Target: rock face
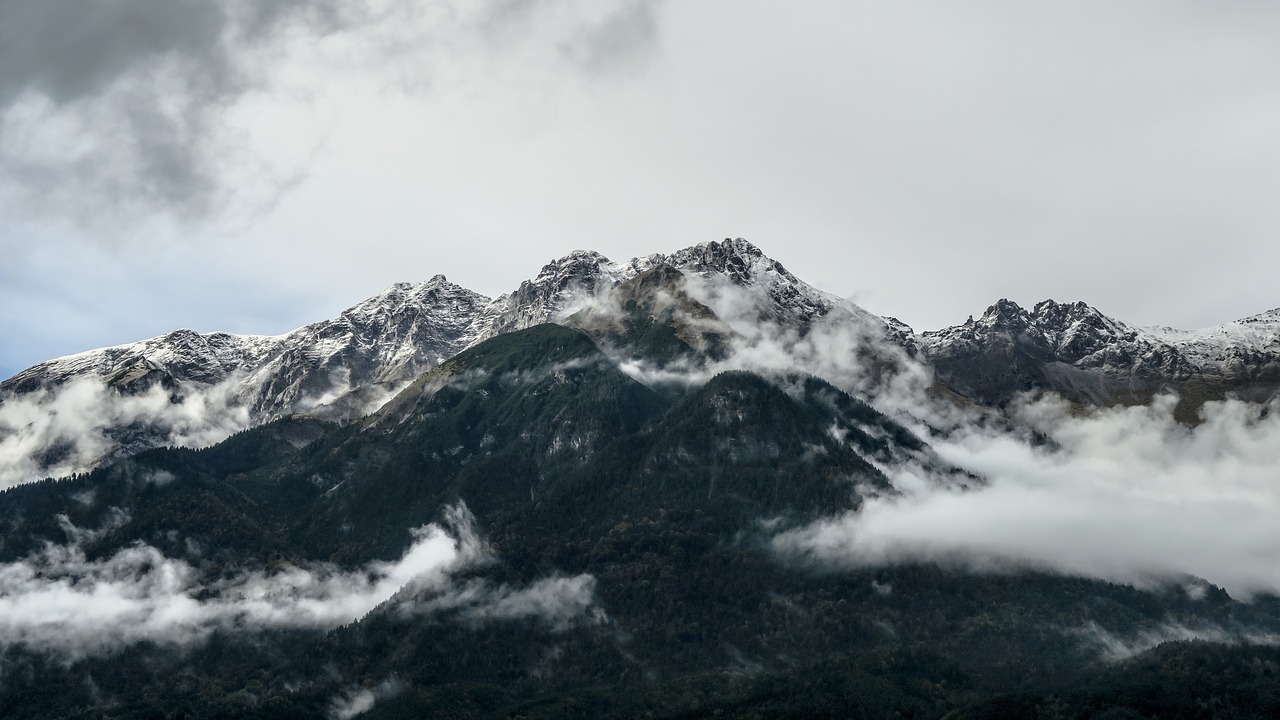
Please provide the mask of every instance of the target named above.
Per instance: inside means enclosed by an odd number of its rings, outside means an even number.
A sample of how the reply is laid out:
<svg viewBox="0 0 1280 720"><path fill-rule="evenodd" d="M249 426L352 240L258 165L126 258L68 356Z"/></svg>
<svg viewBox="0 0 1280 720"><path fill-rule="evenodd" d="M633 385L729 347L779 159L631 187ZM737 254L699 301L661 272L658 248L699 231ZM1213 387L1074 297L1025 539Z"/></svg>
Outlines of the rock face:
<svg viewBox="0 0 1280 720"><path fill-rule="evenodd" d="M975 321L916 336L916 341L941 378L963 396L986 405L1001 406L1023 391L1053 391L1081 404L1098 405L1145 402L1158 392L1173 391L1184 396L1179 416L1191 420L1202 402L1234 394L1253 400L1265 400L1274 395L1280 375L1280 313L1274 311L1217 327L1194 331L1134 327L1107 316L1083 302L1065 303L1044 300L1029 311L1008 300L1000 300Z"/></svg>

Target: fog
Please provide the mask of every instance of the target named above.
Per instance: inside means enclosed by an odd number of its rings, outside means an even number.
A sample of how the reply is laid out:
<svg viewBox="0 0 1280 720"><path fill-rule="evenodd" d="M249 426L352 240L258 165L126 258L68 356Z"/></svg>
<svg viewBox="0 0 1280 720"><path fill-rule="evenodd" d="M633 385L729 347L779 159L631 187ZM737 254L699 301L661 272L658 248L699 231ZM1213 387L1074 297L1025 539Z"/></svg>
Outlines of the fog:
<svg viewBox="0 0 1280 720"><path fill-rule="evenodd" d="M1280 636L1247 628L1225 628L1217 624L1205 623L1190 625L1177 622L1169 622L1134 633L1126 637L1119 636L1091 622L1074 630L1072 634L1079 640L1097 650L1103 659L1112 662L1124 660L1152 649L1164 643L1194 640L1233 644L1243 642L1252 644L1273 645L1280 644Z"/></svg>

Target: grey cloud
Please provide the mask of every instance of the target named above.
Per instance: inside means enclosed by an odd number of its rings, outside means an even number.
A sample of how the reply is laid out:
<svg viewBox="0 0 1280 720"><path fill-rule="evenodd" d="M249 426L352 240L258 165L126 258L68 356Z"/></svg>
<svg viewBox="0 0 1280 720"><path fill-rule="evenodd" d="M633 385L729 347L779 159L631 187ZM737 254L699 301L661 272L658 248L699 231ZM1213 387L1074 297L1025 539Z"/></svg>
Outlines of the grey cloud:
<svg viewBox="0 0 1280 720"><path fill-rule="evenodd" d="M123 213L125 221L157 212L178 220L201 218L230 207L267 209L304 176L306 160L272 158L270 148L257 147L250 128L232 117L253 94L307 95L328 84L323 74L304 82L282 80L280 68L303 52L315 52L323 39L343 35L348 41L336 63L368 64L382 70L409 55L418 75L435 63L437 47L460 46L456 38L474 34L499 19L510 34L527 36L545 13L563 26L555 36L587 70L618 64L617 57L644 50L655 26L649 3L512 3L505 0L424 8L407 0L373 4L317 0L275 0L268 2L201 0L131 0L87 5L64 1L15 0L0 6L0 161L0 199L72 214L100 229ZM318 124L299 130L320 144L324 131Z"/></svg>
<svg viewBox="0 0 1280 720"><path fill-rule="evenodd" d="M517 588L506 585L495 586L483 580L473 580L442 592L437 588L432 588L433 593L416 597L410 602L402 598L399 604L401 614L408 616L452 612L462 621L471 625L480 625L498 621L536 620L552 631L561 632L580 622L599 624L605 622L607 617L603 610L595 605L596 579L587 573L573 576L556 575L535 582L527 587Z"/></svg>
<svg viewBox="0 0 1280 720"><path fill-rule="evenodd" d="M250 58L255 44L272 40L286 21L314 19L321 4L216 2L209 0L133 0L91 4L18 0L0 7L0 148L8 191L18 199L99 216L119 204L136 209L159 208L185 215L207 213L219 200L221 164L234 145L219 126L230 103L264 81Z"/></svg>
<svg viewBox="0 0 1280 720"><path fill-rule="evenodd" d="M636 60L648 57L658 38L658 22L657 13L661 0L626 0L603 17L591 22L586 29L562 45L562 50L571 61L592 73L608 73L624 69Z"/></svg>
<svg viewBox="0 0 1280 720"><path fill-rule="evenodd" d="M0 7L0 104L6 107L25 90L40 93L59 105L102 93L138 66L170 55L200 63L200 81L213 86L229 84L235 73L221 36L231 20L226 4L201 0L175 0L171 2L136 0L88 4L55 0L13 0Z"/></svg>

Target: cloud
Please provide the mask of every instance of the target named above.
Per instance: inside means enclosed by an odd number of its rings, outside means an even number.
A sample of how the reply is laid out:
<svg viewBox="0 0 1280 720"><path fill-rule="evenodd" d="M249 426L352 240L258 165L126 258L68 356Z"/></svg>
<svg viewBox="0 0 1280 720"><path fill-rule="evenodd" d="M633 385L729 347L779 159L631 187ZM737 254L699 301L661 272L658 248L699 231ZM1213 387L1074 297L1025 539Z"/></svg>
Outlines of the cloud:
<svg viewBox="0 0 1280 720"><path fill-rule="evenodd" d="M353 20L339 12L340 3L175 1L131 0L82 6L63 2L14 1L0 7L0 113L0 156L4 161L4 189L23 200L91 215L103 214L120 205L136 210L160 208L182 215L203 215L222 201L220 183L225 161L246 162L248 158L224 124L235 101L266 83L261 53L293 26L313 35Z"/></svg>
<svg viewBox="0 0 1280 720"><path fill-rule="evenodd" d="M657 12L662 0L625 0L611 6L604 6L603 10L583 23L582 30L562 43L563 52L572 62L592 75L609 74L622 70L648 56L657 39L658 31Z"/></svg>
<svg viewBox="0 0 1280 720"><path fill-rule="evenodd" d="M604 617L593 605L594 577L553 577L520 589L493 586L474 579L459 586L450 574L490 562L493 555L474 529L474 518L463 503L446 509L444 522L413 530L414 541L401 558L393 562L373 562L350 572L324 563L272 571L247 571L229 578L205 582L194 566L140 542L101 560L89 560L79 544L94 534L72 527L72 543L48 546L21 561L0 565L0 648L21 645L68 659L108 655L143 640L178 648L200 642L216 630L233 631L289 628L328 629L355 621L387 602L400 618L451 611L460 620L476 625L502 620L538 620L559 631L583 616L597 623Z"/></svg>
<svg viewBox="0 0 1280 720"><path fill-rule="evenodd" d="M270 574L253 572L205 586L196 569L183 560L166 557L156 548L142 544L128 547L103 560L88 560L78 545L50 546L24 560L0 566L0 643L6 646L20 645L69 658L108 655L128 645L143 641L180 647L201 641L215 630L278 628L330 628L358 619L410 582L443 582L443 572L465 558L465 546L434 525L416 531L416 540L399 562L371 564L357 572L342 572L330 567L290 568Z"/></svg>
<svg viewBox="0 0 1280 720"><path fill-rule="evenodd" d="M883 404L891 398L911 397L902 405L917 406L933 382L932 372L890 337L882 320L841 299L829 295L830 310L806 325L802 312L777 301L763 286L744 286L718 274L699 275L683 271L682 291L714 313L715 319L697 316L684 310L681 300L661 288L655 294L655 315L672 308L677 325L693 329L694 333L711 332L728 341L722 358L696 366L683 359L661 365L623 355L616 358L620 368L638 382L701 384L720 372L746 370L769 376L807 374L822 378L844 390ZM582 312L590 325L601 325L625 315L617 297L607 294L591 300L588 310L577 304L564 313Z"/></svg>
<svg viewBox="0 0 1280 720"><path fill-rule="evenodd" d="M537 581L525 588L515 588L505 585L494 587L484 580L472 580L458 587L449 588L447 592L424 596L420 594L411 602L399 605L402 615L433 614L450 611L467 624L480 625L498 621L536 620L555 632L560 632L583 620L597 624L606 621L604 610L594 606L596 579L587 573L574 576L554 576Z"/></svg>
<svg viewBox="0 0 1280 720"><path fill-rule="evenodd" d="M1129 634L1117 634L1093 622L1076 629L1071 634L1084 643L1095 648L1106 661L1118 662L1143 653L1167 642L1202 640L1220 643L1246 643L1258 645L1280 645L1280 637L1274 633L1243 627L1232 629L1216 624L1198 624L1190 625L1174 621L1170 621Z"/></svg>
<svg viewBox="0 0 1280 720"><path fill-rule="evenodd" d="M126 446L131 438L153 448L158 445L197 447L211 445L250 425L249 409L238 399L239 384L234 380L209 386L190 385L177 393L158 385L136 394L126 394L110 388L98 378L81 377L55 388L46 388L0 399L0 489L50 476L58 477L85 470ZM165 479L158 477L152 480L162 485Z"/></svg>
<svg viewBox="0 0 1280 720"><path fill-rule="evenodd" d="M81 377L55 388L46 388L22 395L10 395L0 405L0 488L51 476L57 477L88 469L137 441L143 444L135 449L160 446L204 447L220 441L251 424L250 413L237 394L242 390L236 378L214 385L190 384L177 393L158 385L136 394L126 394L111 388L97 378ZM162 485L168 478L156 477L148 479Z"/></svg>
<svg viewBox="0 0 1280 720"><path fill-rule="evenodd" d="M330 717L336 720L348 720L371 710L377 702L394 697L404 691L405 684L396 677L392 677L372 688L354 688L348 691L342 696L333 700L330 707Z"/></svg>
<svg viewBox="0 0 1280 720"><path fill-rule="evenodd" d="M0 489L49 477L60 477L92 469L105 461L155 447L206 447L273 417L270 408L256 410L254 404L276 367L271 365L248 377L240 371L215 384L181 381L176 389L157 384L138 392L123 391L106 384L99 376L81 375L57 386L46 386L28 392L0 394ZM353 389L348 367L336 367L309 391L285 392L285 412L312 413L317 417L340 420L369 414L396 395L409 381L394 383L370 383ZM162 486L174 478L163 472L142 479Z"/></svg>
<svg viewBox="0 0 1280 720"><path fill-rule="evenodd" d="M1280 408L1230 401L1206 404L1202 423L1192 428L1178 424L1172 416L1177 399L1166 395L1147 406L1103 409L1079 416L1063 401L1054 397L1022 403L1014 420L1041 433L1048 442L1034 445L1024 435L972 428L930 440L939 457L986 479L986 486L963 491L918 478L919 468L888 470L899 494L870 497L859 510L777 536L773 544L783 558L835 566L872 566L925 560L951 563L974 570L999 572L1028 567L1149 587L1178 581L1188 573L1219 584L1237 597L1280 591L1280 527L1273 521L1280 507L1276 468L1280 466Z"/></svg>
<svg viewBox="0 0 1280 720"><path fill-rule="evenodd" d="M465 41L502 30L508 42L487 44L489 51L543 41L585 73L605 72L648 50L657 28L652 3L642 1L513 3L503 0L422 5L404 0L352 4L333 0L230 0L127 0L83 6L71 3L13 0L0 6L0 197L33 209L65 212L100 230L114 219L135 219L156 212L178 220L202 218L230 208L267 207L300 181L327 131L319 100L361 71L412 91L435 66L466 60L486 43ZM288 133L269 127L279 121L288 125ZM297 145L282 156L281 147Z"/></svg>

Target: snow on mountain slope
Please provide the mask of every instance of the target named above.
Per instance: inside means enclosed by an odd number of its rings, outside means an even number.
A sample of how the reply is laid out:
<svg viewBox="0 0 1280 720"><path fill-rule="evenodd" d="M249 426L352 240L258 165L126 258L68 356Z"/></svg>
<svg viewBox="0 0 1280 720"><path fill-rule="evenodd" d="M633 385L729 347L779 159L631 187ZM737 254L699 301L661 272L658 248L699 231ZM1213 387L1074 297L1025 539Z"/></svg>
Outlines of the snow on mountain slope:
<svg viewBox="0 0 1280 720"><path fill-rule="evenodd" d="M1268 370L1274 373L1280 369L1277 365L1280 360L1280 307L1269 311L1218 326L1194 330L1179 330L1162 326L1141 328L1147 335L1172 346L1203 371L1225 374L1255 375Z"/></svg>
<svg viewBox="0 0 1280 720"><path fill-rule="evenodd" d="M661 265L668 265L701 282L690 289L711 302L718 315L737 315L748 309L755 319L807 328L813 321L834 311L883 327L885 322L848 301L804 283L746 239L727 239L723 241L703 243L668 254L654 254L616 263L594 251L577 251L545 265L536 277L524 282L516 291L495 300L489 312L493 320L476 335L473 343L510 331L524 329L540 323L560 320L604 295L617 286ZM729 287L749 292L750 308L743 308L716 291ZM732 300L741 301L742 295L737 292Z"/></svg>
<svg viewBox="0 0 1280 720"><path fill-rule="evenodd" d="M843 298L819 290L797 278L779 263L763 254L756 246L740 238L719 243L706 243L678 251L669 256L650 256L645 262L665 262L687 273L705 279L714 279L740 287L755 288L762 292L764 302L758 309L767 314L764 318L782 322L799 322L806 326L837 308L866 319L875 317Z"/></svg>
<svg viewBox="0 0 1280 720"><path fill-rule="evenodd" d="M296 411L342 418L371 411L416 376L466 348L500 334L570 318L590 307L599 330L601 313L614 306L645 309L641 323L658 321L648 315L678 310L689 315L675 333L696 354L716 357L700 371L741 368L768 373L810 373L875 403L874 394L894 383L900 402L907 383L917 395L934 384L932 371L917 361L922 354L951 389L979 403L998 406L1024 390L1051 390L1087 403L1141 402L1165 388L1194 392L1202 402L1248 386L1248 399L1267 399L1280 385L1280 310L1197 332L1132 327L1081 303L1040 302L1030 312L1003 300L963 325L918 335L896 320L872 315L849 301L808 285L740 237L617 262L593 251L577 251L549 263L512 292L492 300L436 276L423 283L400 283L330 319L277 336L248 336L180 330L156 338L49 360L0 383L0 486L85 469L104 459L165 444L198 445L214 442L235 431ZM670 372L672 368L636 366L636 372Z"/></svg>
<svg viewBox="0 0 1280 720"><path fill-rule="evenodd" d="M488 298L449 282L441 274L424 283L398 283L386 291L343 312L337 319L306 326L287 335L280 352L250 374L247 385L256 392L246 399L257 412L268 414L304 409L368 384L402 384L457 353L471 342L491 302Z"/></svg>
<svg viewBox="0 0 1280 720"><path fill-rule="evenodd" d="M469 345L491 300L437 276L422 284L401 283L343 312L337 319L312 324L279 336L246 336L181 330L139 342L53 359L24 371L0 384L0 487L53 474L64 474L86 469L105 459L163 445L204 445L279 416L339 401L342 413L359 414L373 410L398 387Z"/></svg>
<svg viewBox="0 0 1280 720"><path fill-rule="evenodd" d="M918 343L930 358L947 358L981 351L992 344L1015 343L1022 351L1079 367L1126 374L1184 377L1196 371L1170 344L1150 336L1139 329L1107 316L1083 302L1063 303L1047 300L1040 302L1029 312L1011 301L1002 300L991 306L976 322L971 318L965 324L919 335Z"/></svg>
<svg viewBox="0 0 1280 720"><path fill-rule="evenodd" d="M387 290L341 313L337 319L314 323L278 336L238 335L181 330L135 343L89 351L47 361L22 372L0 384L0 392L9 395L56 387L76 377L95 376L122 390L140 390L157 383L173 388L184 382L212 385L242 376L240 397L253 402L254 410L269 413L284 412L304 395L302 387L330 387L337 376L349 372L354 379L376 382L392 380L424 370L455 354L473 339L472 325L491 301L438 275L424 283L398 283Z"/></svg>
<svg viewBox="0 0 1280 720"><path fill-rule="evenodd" d="M339 317L275 336L245 336L182 330L135 343L85 352L41 363L0 384L0 460L11 458L10 469L0 484L87 468L104 458L163 444L203 444L282 415L325 407L338 416L371 411L396 388L463 349L497 335L564 318L645 271L669 265L691 280L690 291L745 332L763 323L803 335L816 320L829 317L882 336L886 323L846 301L805 284L746 240L728 239L687 248L668 255L656 254L616 263L596 252L578 251L553 261L511 293L492 300L437 276L424 283L401 283L343 312ZM50 410L61 402L66 406L60 414ZM77 419L98 418L87 427Z"/></svg>
<svg viewBox="0 0 1280 720"><path fill-rule="evenodd" d="M1280 312L1273 311L1216 327L1193 331L1135 327L1105 315L1087 304L1041 301L1030 312L1007 300L1000 300L976 320L971 317L965 324L917 335L916 342L944 380L963 395L986 404L1002 404L1022 391L1050 390L1085 403L1144 402L1157 392L1172 390L1189 399L1182 418L1191 418L1201 402L1237 393L1254 400L1266 399L1275 389L1269 386L1280 380Z"/></svg>
<svg viewBox="0 0 1280 720"><path fill-rule="evenodd" d="M1172 346L1108 316L1082 302L1059 303L1047 299L1028 311L1008 300L1000 300L976 320L971 317L965 324L917 335L917 343L943 379L962 395L984 404L1001 405L1025 390L1052 390L1074 400L1096 404L1148 398L1172 381L1186 380L1199 371Z"/></svg>
<svg viewBox="0 0 1280 720"><path fill-rule="evenodd" d="M632 266L616 264L597 252L580 250L546 264L536 277L523 282L514 292L496 298L485 311L481 320L477 325L478 332L471 338L471 344L476 344L498 335L561 319L573 309L603 294L618 284L634 276L636 272Z"/></svg>

